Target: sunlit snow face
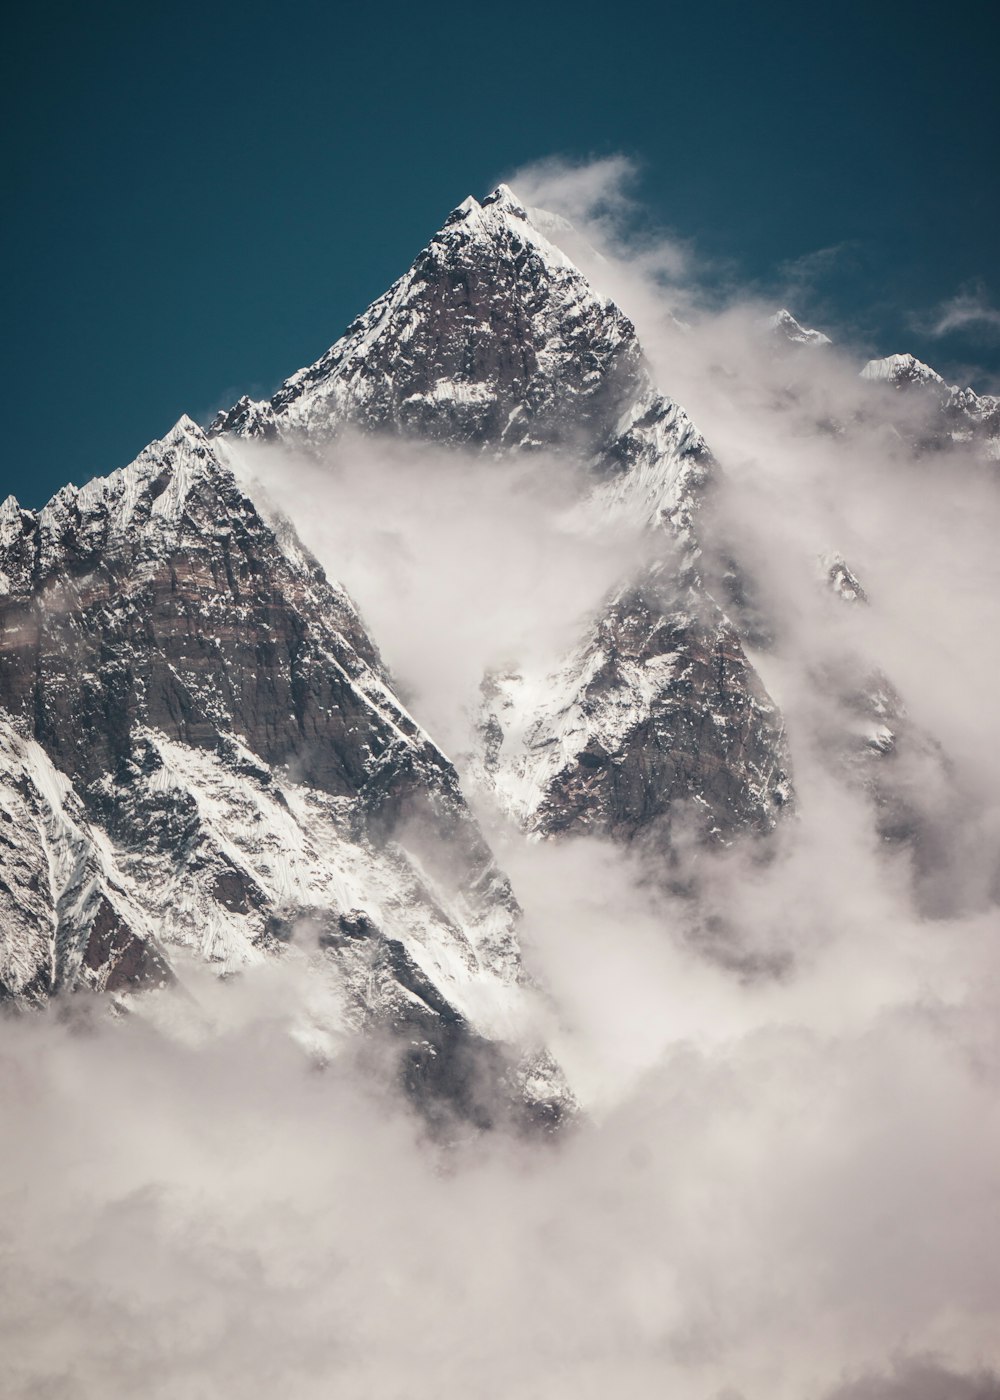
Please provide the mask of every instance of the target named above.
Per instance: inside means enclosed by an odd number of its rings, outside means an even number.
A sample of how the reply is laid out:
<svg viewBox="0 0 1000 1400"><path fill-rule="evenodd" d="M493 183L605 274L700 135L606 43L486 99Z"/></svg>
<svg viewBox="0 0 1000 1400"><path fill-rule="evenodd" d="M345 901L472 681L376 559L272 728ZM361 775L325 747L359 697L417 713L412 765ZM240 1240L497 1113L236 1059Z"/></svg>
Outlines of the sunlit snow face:
<svg viewBox="0 0 1000 1400"><path fill-rule="evenodd" d="M346 1053L320 1074L286 1028L302 1001L297 964L265 965L226 985L192 971L188 999L159 998L147 1017L81 1031L54 1015L2 1026L4 1127L0 1332L8 1393L68 1397L392 1396L691 1397L995 1400L1000 1274L995 1178L1000 1151L996 857L997 532L997 482L961 455L917 459L859 418L870 401L849 357L831 351L824 368L760 355L759 307L747 301L701 318L675 259L668 298L657 295L666 253L627 259L609 238L601 170L571 189L577 221L599 197L606 217L583 231L604 250L606 283L637 322L661 386L690 410L726 472L717 518L757 581L776 641L754 658L787 719L799 802L765 860L756 848L694 853L705 918L719 918L781 976L736 975L685 938L689 905L653 893L638 858L602 842L530 843L487 811L493 842L523 904L526 960L549 990L544 1029L587 1110L578 1127L542 1147L498 1135L441 1149L386 1087ZM582 538L564 525L579 484L572 464L548 462L545 478L491 462L348 442L327 474L288 455L261 454L255 468L331 574L348 585L418 714L461 758L482 670L499 666L546 667L641 548L635 535ZM822 680L846 655L882 668L948 756L953 836L934 919L907 852L879 841L870 799L826 761L823 737L832 710ZM873 601L851 609L823 588L816 558L840 550ZM552 203L551 175L523 198Z"/></svg>

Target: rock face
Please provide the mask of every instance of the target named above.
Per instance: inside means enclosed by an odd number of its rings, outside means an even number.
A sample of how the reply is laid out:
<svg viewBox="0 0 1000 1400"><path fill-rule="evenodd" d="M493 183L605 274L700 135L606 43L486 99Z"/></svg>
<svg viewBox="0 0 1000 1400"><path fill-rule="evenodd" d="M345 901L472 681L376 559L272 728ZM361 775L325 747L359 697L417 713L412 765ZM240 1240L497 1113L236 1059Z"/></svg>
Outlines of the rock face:
<svg viewBox="0 0 1000 1400"><path fill-rule="evenodd" d="M352 604L287 530L269 525L234 480L223 453L188 419L128 467L79 490L68 486L37 514L7 501L0 512L0 700L6 713L0 740L6 752L0 838L0 894L7 910L0 992L27 1002L76 986L117 992L165 982L178 949L232 969L296 940L319 949L319 979L330 991L331 1016L403 1029L413 1046L406 1074L471 1109L478 1045L500 1063L499 1043L516 1038L522 993L514 897L467 809L454 769L399 702Z"/></svg>
<svg viewBox="0 0 1000 1400"><path fill-rule="evenodd" d="M544 233L552 218L529 210L503 185L480 204L472 198L459 206L406 274L315 364L291 376L267 404L242 400L212 424L213 434L272 438L319 448L348 426L497 451L557 448L585 464L588 484L579 509L582 530L622 518L646 527L660 540L658 565L622 581L569 657L555 658L549 676L491 678L482 723L484 748L476 774L527 827L550 834L589 829L629 841L654 825L665 832L678 805L698 813L702 831L717 838L771 826L790 792L780 718L747 660L739 636L699 576L698 515L717 470L707 446L683 410L654 386L632 324L614 303L601 296Z"/></svg>
<svg viewBox="0 0 1000 1400"><path fill-rule="evenodd" d="M485 739L483 765L506 805L530 829L547 835L588 830L628 842L649 835L662 851L668 846L672 820L681 817L707 839L769 831L791 793L785 764L781 719L747 660L732 624L692 589L683 608L671 585L654 567L642 580L619 591L537 706L524 705L523 696L533 683L521 675L494 677L487 683L482 724Z"/></svg>
<svg viewBox="0 0 1000 1400"><path fill-rule="evenodd" d="M290 377L268 403L242 399L212 422L210 435L271 438L319 447L350 427L495 450L555 447L586 463L607 505L686 525L713 467L709 449L681 408L654 388L632 324L612 301L598 294L579 270L541 232L506 185L480 203L470 197L456 209L404 277L379 299L320 360Z"/></svg>
<svg viewBox="0 0 1000 1400"><path fill-rule="evenodd" d="M221 731L237 733L265 762L293 766L300 779L335 796L361 797L367 809L392 814L422 775L440 763L427 739L389 694L376 654L345 594L329 586L313 561L284 550L193 423L183 419L165 440L151 445L131 467L81 489L65 488L36 516L7 501L0 522L9 592L4 600L0 701L11 714L31 716L35 732L59 768L86 788L133 757L136 724L156 728L179 743L200 747L216 745Z"/></svg>
<svg viewBox="0 0 1000 1400"><path fill-rule="evenodd" d="M42 1001L53 992L78 986L108 992L162 985L172 980L166 956L120 883L116 881L99 837L91 830L86 812L65 776L57 771L42 748L0 720L0 910L0 1001L11 997L30 1004Z"/></svg>
<svg viewBox="0 0 1000 1400"><path fill-rule="evenodd" d="M511 447L612 441L621 416L631 407L644 372L633 326L614 304L596 295L580 272L539 233L509 188L502 186L481 204L470 198L457 208L402 278L362 316L318 362L288 378L268 404L242 400L215 420L213 431L257 435L298 435L318 442L335 435L345 424L464 443Z"/></svg>

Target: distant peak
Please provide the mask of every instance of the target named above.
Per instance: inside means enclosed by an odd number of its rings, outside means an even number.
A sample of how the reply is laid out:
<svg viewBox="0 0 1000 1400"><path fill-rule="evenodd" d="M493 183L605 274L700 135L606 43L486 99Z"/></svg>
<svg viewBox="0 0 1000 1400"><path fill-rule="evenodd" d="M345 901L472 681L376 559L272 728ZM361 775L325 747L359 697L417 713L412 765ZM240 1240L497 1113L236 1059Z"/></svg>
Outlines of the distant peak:
<svg viewBox="0 0 1000 1400"><path fill-rule="evenodd" d="M930 384L943 386L945 382L939 373L909 353L891 355L880 359L870 360L861 371L861 377L869 381L886 382L899 387L914 383Z"/></svg>
<svg viewBox="0 0 1000 1400"><path fill-rule="evenodd" d="M795 344L818 346L832 344L830 338L818 330L803 327L787 308L782 308L766 322L766 326L769 331Z"/></svg>

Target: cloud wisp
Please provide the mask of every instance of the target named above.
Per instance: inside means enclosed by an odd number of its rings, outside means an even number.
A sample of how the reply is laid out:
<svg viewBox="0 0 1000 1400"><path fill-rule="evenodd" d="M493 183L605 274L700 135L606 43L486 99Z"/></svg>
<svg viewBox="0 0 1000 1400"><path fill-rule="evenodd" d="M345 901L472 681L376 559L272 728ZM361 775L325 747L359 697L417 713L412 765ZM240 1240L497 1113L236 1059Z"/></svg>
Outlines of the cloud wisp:
<svg viewBox="0 0 1000 1400"><path fill-rule="evenodd" d="M972 288L961 291L939 308L926 327L928 334L937 337L943 337L958 331L974 330L981 337L995 338L1000 335L1000 310L992 305L981 288Z"/></svg>

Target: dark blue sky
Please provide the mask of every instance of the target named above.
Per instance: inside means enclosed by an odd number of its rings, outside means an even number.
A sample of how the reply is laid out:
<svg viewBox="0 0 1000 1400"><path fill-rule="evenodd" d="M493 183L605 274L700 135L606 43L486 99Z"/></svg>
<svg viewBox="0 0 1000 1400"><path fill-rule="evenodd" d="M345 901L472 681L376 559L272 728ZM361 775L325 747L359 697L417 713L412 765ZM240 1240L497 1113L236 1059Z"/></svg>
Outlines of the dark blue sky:
<svg viewBox="0 0 1000 1400"><path fill-rule="evenodd" d="M641 196L652 217L749 281L768 283L782 264L828 246L842 247L823 279L792 308L884 352L910 348L953 375L979 365L978 388L1000 371L1000 335L984 321L936 341L908 324L962 292L1000 305L997 259L1000 188L999 6L992 3L744 3L420 5L263 4L25 6L6 34L2 98L5 111L6 455L0 487L37 506L60 485L120 466L185 411L200 419L246 390L261 393L320 352L402 271L453 205L522 164L554 153L574 158L622 152L642 163Z"/></svg>

